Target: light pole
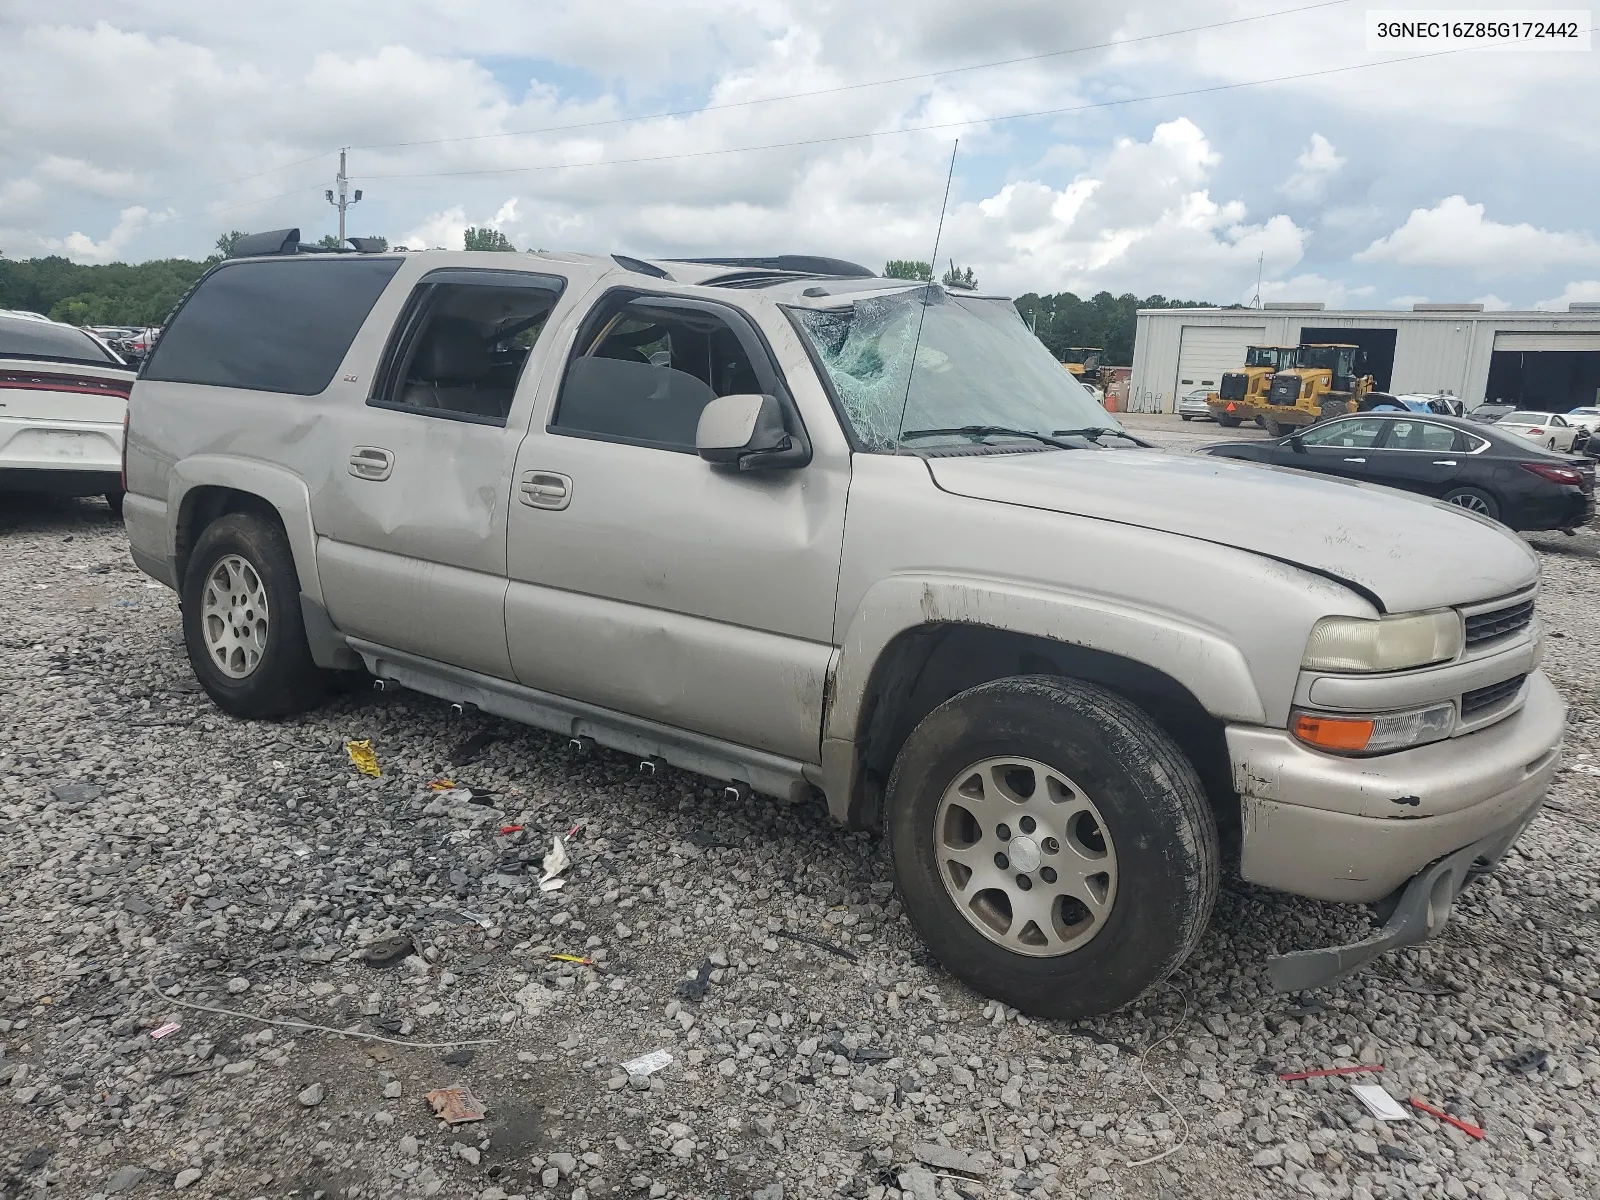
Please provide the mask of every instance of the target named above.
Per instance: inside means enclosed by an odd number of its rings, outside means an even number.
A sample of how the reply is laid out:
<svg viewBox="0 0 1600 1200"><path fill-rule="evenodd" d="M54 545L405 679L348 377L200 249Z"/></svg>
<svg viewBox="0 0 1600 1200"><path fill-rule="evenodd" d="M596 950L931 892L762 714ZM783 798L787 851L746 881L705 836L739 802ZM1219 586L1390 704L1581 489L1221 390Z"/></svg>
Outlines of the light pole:
<svg viewBox="0 0 1600 1200"><path fill-rule="evenodd" d="M346 208L362 200L362 189L355 189L352 198L347 198L348 180L346 169L346 150L341 148L339 168L336 178L337 198L333 189L325 191L326 200L337 207L339 216L338 221L338 238L340 247L344 245L346 238Z"/></svg>

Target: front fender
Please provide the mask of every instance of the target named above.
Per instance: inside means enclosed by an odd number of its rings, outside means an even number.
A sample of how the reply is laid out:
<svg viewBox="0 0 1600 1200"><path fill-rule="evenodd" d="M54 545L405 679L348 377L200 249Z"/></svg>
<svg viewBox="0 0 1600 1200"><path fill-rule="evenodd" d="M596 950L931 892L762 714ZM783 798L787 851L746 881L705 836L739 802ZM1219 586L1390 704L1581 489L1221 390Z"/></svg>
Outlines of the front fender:
<svg viewBox="0 0 1600 1200"><path fill-rule="evenodd" d="M1211 715L1225 721L1266 724L1266 712L1244 657L1237 647L1214 632L1163 613L1142 611L1123 601L996 580L945 575L903 574L881 579L867 590L846 630L838 661L833 702L826 724L826 739L855 742L863 703L875 662L895 637L915 627L941 623L971 624L1045 638L1124 657L1164 673L1185 687Z"/></svg>
<svg viewBox="0 0 1600 1200"><path fill-rule="evenodd" d="M174 514L168 529L168 556L177 579L176 531L187 495L199 486L217 486L252 494L271 504L278 514L287 535L303 595L321 606L323 599L315 552L315 530L312 518L309 491L302 479L291 471L257 460L224 455L202 454L182 459L174 465L168 479L167 513Z"/></svg>

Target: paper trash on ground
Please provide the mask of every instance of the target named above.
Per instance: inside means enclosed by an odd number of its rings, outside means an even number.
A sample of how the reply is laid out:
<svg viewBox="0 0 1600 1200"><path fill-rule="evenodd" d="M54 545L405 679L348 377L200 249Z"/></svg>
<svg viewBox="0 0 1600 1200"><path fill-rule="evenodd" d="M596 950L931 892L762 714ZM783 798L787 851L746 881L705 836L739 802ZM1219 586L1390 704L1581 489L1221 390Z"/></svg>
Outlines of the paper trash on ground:
<svg viewBox="0 0 1600 1200"><path fill-rule="evenodd" d="M658 1049L621 1064L627 1075L644 1077L651 1075L673 1062L671 1054L662 1049Z"/></svg>
<svg viewBox="0 0 1600 1200"><path fill-rule="evenodd" d="M1353 1084L1350 1089L1374 1117L1384 1121L1397 1121L1411 1119L1411 1114L1396 1101L1380 1084Z"/></svg>

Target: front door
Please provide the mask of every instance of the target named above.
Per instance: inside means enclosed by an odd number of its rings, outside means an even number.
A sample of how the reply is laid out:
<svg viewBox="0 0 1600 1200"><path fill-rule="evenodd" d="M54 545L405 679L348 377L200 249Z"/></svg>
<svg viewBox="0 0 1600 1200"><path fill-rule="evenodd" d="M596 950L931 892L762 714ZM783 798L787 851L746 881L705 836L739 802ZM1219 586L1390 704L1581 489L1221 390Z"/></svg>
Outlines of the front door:
<svg viewBox="0 0 1600 1200"><path fill-rule="evenodd" d="M708 465L693 450L699 412L713 396L759 392L779 397L793 423L800 419L783 376L743 314L713 303L618 292L603 298L578 332L548 426L531 431L517 458L510 525L506 624L512 664L518 680L531 687L804 762L818 762L824 688L833 649L832 631L849 472L848 451L816 441L811 463L796 469L744 473Z"/></svg>
<svg viewBox="0 0 1600 1200"><path fill-rule="evenodd" d="M517 446L524 435L535 387L519 388L519 380L564 283L559 277L495 270L445 269L423 276L395 327L366 405L340 413L333 475L313 495L319 573L330 618L342 633L509 680L512 676L504 624L507 513Z"/></svg>
<svg viewBox="0 0 1600 1200"><path fill-rule="evenodd" d="M1375 418L1351 417L1331 421L1308 428L1299 437L1299 450L1289 438L1280 443L1280 452L1274 461L1282 465L1345 478L1362 479L1367 477L1373 449L1383 434L1384 421Z"/></svg>

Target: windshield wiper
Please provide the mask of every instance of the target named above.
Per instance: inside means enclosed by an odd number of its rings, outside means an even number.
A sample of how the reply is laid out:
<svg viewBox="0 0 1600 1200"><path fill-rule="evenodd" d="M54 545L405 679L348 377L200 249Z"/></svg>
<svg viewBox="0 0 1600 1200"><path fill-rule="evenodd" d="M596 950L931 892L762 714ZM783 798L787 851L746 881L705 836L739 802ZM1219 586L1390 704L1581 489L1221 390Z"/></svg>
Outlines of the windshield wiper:
<svg viewBox="0 0 1600 1200"><path fill-rule="evenodd" d="M1110 434L1128 440L1143 448L1159 448L1153 444L1125 431L1108 427L1088 427L1084 428L1055 430L1051 432L1054 437L1081 436L1099 445L1099 436Z"/></svg>
<svg viewBox="0 0 1600 1200"><path fill-rule="evenodd" d="M1032 439L1060 449L1079 449L1070 443L1060 441L1055 437L1033 431L995 425L968 425L960 427L928 429L905 431L900 435L903 440L930 436L953 435L967 436L975 439L985 436L1012 436Z"/></svg>

